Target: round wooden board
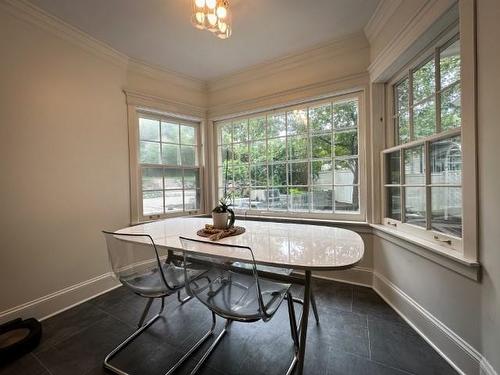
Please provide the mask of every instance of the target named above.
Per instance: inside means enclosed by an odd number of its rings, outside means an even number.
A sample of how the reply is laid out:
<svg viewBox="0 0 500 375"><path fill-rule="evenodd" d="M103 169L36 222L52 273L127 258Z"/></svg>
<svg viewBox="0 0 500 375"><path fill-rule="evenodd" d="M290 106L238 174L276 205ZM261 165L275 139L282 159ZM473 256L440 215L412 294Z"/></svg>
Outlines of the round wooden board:
<svg viewBox="0 0 500 375"><path fill-rule="evenodd" d="M234 226L235 231L229 235L222 238L243 234L246 230L244 227L237 226ZM197 231L197 235L203 237L209 237L217 233L209 232L208 233L205 229L201 229Z"/></svg>

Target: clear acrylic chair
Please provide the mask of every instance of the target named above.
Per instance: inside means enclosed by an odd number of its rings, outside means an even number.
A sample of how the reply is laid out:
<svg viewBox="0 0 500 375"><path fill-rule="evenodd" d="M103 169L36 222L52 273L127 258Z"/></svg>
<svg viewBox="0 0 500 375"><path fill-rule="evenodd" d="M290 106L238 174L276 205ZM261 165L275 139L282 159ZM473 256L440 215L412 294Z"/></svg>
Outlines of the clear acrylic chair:
<svg viewBox="0 0 500 375"><path fill-rule="evenodd" d="M115 276L122 285L138 295L147 299L147 303L138 323L138 329L106 356L104 363L105 368L117 374L126 375L125 371L110 364L111 359L154 323L161 315L164 309L166 297L176 293L180 303L184 303L191 299L191 295L181 300L181 290L185 285L185 274L191 279L195 279L203 274L204 270L187 268L172 259L172 254L165 250L158 248L154 242L152 237L146 234L125 234L113 232L103 231L106 241L109 259ZM212 334L215 328L215 320L211 328L186 355L181 358L166 374L171 374ZM160 311L145 323L146 318L154 299L161 299Z"/></svg>
<svg viewBox="0 0 500 375"><path fill-rule="evenodd" d="M286 297L287 302L294 352L294 356L286 374L291 374L297 361L298 345L298 333L297 324L293 301L290 291L291 284L273 281L259 276L252 250L248 247L216 243L180 237L181 244L184 250L184 257L186 288L188 295L195 297L213 312L226 320L225 327L205 353L192 371L192 375L196 373L226 333L229 326L233 321L249 323L261 320L265 322L272 318ZM206 270L203 280L189 275L189 267L194 267ZM234 266L235 261L239 263L239 267Z"/></svg>

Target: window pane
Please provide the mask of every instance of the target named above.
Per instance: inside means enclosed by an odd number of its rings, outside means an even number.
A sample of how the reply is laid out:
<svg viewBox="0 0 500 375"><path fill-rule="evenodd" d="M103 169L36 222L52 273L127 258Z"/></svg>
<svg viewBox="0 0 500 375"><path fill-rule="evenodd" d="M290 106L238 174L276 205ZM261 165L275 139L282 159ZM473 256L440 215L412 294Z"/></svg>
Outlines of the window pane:
<svg viewBox="0 0 500 375"><path fill-rule="evenodd" d="M333 190L332 186L324 186L326 187L320 186L322 187L314 187L312 191L312 211L329 212L333 212Z"/></svg>
<svg viewBox="0 0 500 375"><path fill-rule="evenodd" d="M252 189L250 192L250 203L251 209L263 210L267 210L268 199L270 190L266 189Z"/></svg>
<svg viewBox="0 0 500 375"><path fill-rule="evenodd" d="M396 151L386 155L387 163L387 171L386 184L400 184L400 151Z"/></svg>
<svg viewBox="0 0 500 375"><path fill-rule="evenodd" d="M437 141L430 144L430 157L431 179L431 184L450 184L461 185L462 179L462 164L461 141L460 136Z"/></svg>
<svg viewBox="0 0 500 375"><path fill-rule="evenodd" d="M289 185L308 185L308 162L301 162L299 163L289 163Z"/></svg>
<svg viewBox="0 0 500 375"><path fill-rule="evenodd" d="M185 190L184 193L184 197L185 205L184 210L196 210L200 208L199 201L200 203L200 196L199 198L200 193L199 189L195 190Z"/></svg>
<svg viewBox="0 0 500 375"><path fill-rule="evenodd" d="M178 169L165 169L164 175L165 185L165 189L182 189L183 185L183 175L182 170Z"/></svg>
<svg viewBox="0 0 500 375"><path fill-rule="evenodd" d="M321 106L309 108L309 116L310 132L331 132L332 126L332 115L331 104L327 104Z"/></svg>
<svg viewBox="0 0 500 375"><path fill-rule="evenodd" d="M235 208L240 209L249 209L250 199L250 193L249 189L244 188L238 190L233 193L233 204Z"/></svg>
<svg viewBox="0 0 500 375"><path fill-rule="evenodd" d="M163 189L163 168L142 168L142 190L159 190Z"/></svg>
<svg viewBox="0 0 500 375"><path fill-rule="evenodd" d="M285 114L281 113L281 114L270 115L267 117L268 125L268 137L272 137L285 136L286 134L286 125Z"/></svg>
<svg viewBox="0 0 500 375"><path fill-rule="evenodd" d="M335 156L344 156L357 155L358 151L358 142L357 131L355 130L353 131L347 131L335 133L334 138L334 152Z"/></svg>
<svg viewBox="0 0 500 375"><path fill-rule="evenodd" d="M184 189L195 189L199 187L199 174L198 170L194 170L186 169L184 171Z"/></svg>
<svg viewBox="0 0 500 375"><path fill-rule="evenodd" d="M332 150L332 138L331 134L325 135L311 137L312 149L312 158L330 158Z"/></svg>
<svg viewBox="0 0 500 375"><path fill-rule="evenodd" d="M246 142L248 139L248 122L245 118L245 120L240 120L233 122L233 142Z"/></svg>
<svg viewBox="0 0 500 375"><path fill-rule="evenodd" d="M436 130L435 125L436 116L435 102L434 98L429 100L415 106L413 116L414 114L414 136L417 140L421 138L429 136L434 134Z"/></svg>
<svg viewBox="0 0 500 375"><path fill-rule="evenodd" d="M160 144L158 143L140 141L140 163L149 164L161 164L160 149Z"/></svg>
<svg viewBox="0 0 500 375"><path fill-rule="evenodd" d="M234 185L233 187L237 189L242 189L242 188L250 186L249 166L246 164L234 164L233 167Z"/></svg>
<svg viewBox="0 0 500 375"><path fill-rule="evenodd" d="M253 118L249 119L249 135L251 140L264 139L265 139L266 135L266 118L264 117L260 117L256 118Z"/></svg>
<svg viewBox="0 0 500 375"><path fill-rule="evenodd" d="M285 187L278 187L280 188L275 188L269 189L268 200L269 198L269 208L272 210L286 210L288 206L287 188Z"/></svg>
<svg viewBox="0 0 500 375"><path fill-rule="evenodd" d="M461 96L460 86L461 85L457 84L452 87L441 93L441 127L442 131L444 131L461 126Z"/></svg>
<svg viewBox="0 0 500 375"><path fill-rule="evenodd" d="M406 143L410 141L409 118L409 114L408 109L407 111L403 113L398 117L396 118L396 122L398 138L398 144L402 144Z"/></svg>
<svg viewBox="0 0 500 375"><path fill-rule="evenodd" d="M287 113L287 130L288 134L299 134L307 132L307 110L295 110Z"/></svg>
<svg viewBox="0 0 500 375"><path fill-rule="evenodd" d="M155 141L160 141L160 137L159 133L160 129L160 123L158 120L154 120L143 118L139 118L139 134L140 140Z"/></svg>
<svg viewBox="0 0 500 375"><path fill-rule="evenodd" d="M183 209L183 191L181 190L167 190L164 192L165 202L165 212L167 213L173 211L182 211Z"/></svg>
<svg viewBox="0 0 500 375"><path fill-rule="evenodd" d="M421 67L413 72L413 100L415 104L430 96L435 93L435 64L433 58Z"/></svg>
<svg viewBox="0 0 500 375"><path fill-rule="evenodd" d="M286 185L287 180L286 173L286 164L271 164L269 167L270 185L273 186L281 186Z"/></svg>
<svg viewBox="0 0 500 375"><path fill-rule="evenodd" d="M143 214L144 216L156 214L163 214L163 195L162 191L148 191L143 193Z"/></svg>
<svg viewBox="0 0 500 375"><path fill-rule="evenodd" d="M405 222L412 224L419 226L426 227L426 210L425 187L404 187L405 193Z"/></svg>
<svg viewBox="0 0 500 375"><path fill-rule="evenodd" d="M289 197L288 198L288 209L292 211L309 211L309 193L307 187L290 187L288 190Z"/></svg>
<svg viewBox="0 0 500 375"><path fill-rule="evenodd" d="M459 237L462 237L462 192L461 188L449 187L431 187L431 203L432 209L431 226L434 230Z"/></svg>
<svg viewBox="0 0 500 375"><path fill-rule="evenodd" d="M181 148L181 159L182 165L187 166L193 166L197 165L196 148L195 146L188 146L182 145Z"/></svg>
<svg viewBox="0 0 500 375"><path fill-rule="evenodd" d="M196 137L196 130L194 127L185 125L180 125L180 140L182 144L187 144L192 145L197 144Z"/></svg>
<svg viewBox="0 0 500 375"><path fill-rule="evenodd" d="M343 129L350 128L357 126L358 116L358 109L357 100L342 102L333 104L333 124L335 129L339 130Z"/></svg>
<svg viewBox="0 0 500 375"><path fill-rule="evenodd" d="M289 150L288 154L289 156L289 160L306 159L308 158L308 150L307 146L308 140L306 137L289 137L288 140L288 144Z"/></svg>
<svg viewBox="0 0 500 375"><path fill-rule="evenodd" d="M226 166L218 168L218 184L219 188L223 188L226 183L226 174L227 172L227 177L228 183L233 180L232 173L232 167L229 167L229 164L227 169L226 171Z"/></svg>
<svg viewBox="0 0 500 375"><path fill-rule="evenodd" d="M311 163L312 169L312 183L316 185L331 185L333 182L332 163L331 159L327 161L314 161Z"/></svg>
<svg viewBox="0 0 500 375"><path fill-rule="evenodd" d="M250 160L252 163L261 162L265 162L266 160L267 153L266 148L266 142L267 141L264 140L260 141L256 141L251 143L250 146Z"/></svg>
<svg viewBox="0 0 500 375"><path fill-rule="evenodd" d="M254 186L266 186L267 184L267 166L264 164L260 165L254 165L250 167L251 181L251 185Z"/></svg>
<svg viewBox="0 0 500 375"><path fill-rule="evenodd" d="M240 143L238 144L234 144L233 147L233 160L239 163L248 163L249 161L249 144L247 143Z"/></svg>
<svg viewBox="0 0 500 375"><path fill-rule="evenodd" d="M409 82L408 77L401 82L395 86L395 114L400 115L408 112L409 104Z"/></svg>
<svg viewBox="0 0 500 375"><path fill-rule="evenodd" d="M343 211L348 212L359 212L359 191L358 186L334 186L335 212Z"/></svg>
<svg viewBox="0 0 500 375"><path fill-rule="evenodd" d="M335 168L334 181L335 185L350 185L358 183L358 159L348 159L344 160L335 160Z"/></svg>
<svg viewBox="0 0 500 375"><path fill-rule="evenodd" d="M218 144L230 144L232 141L232 127L231 123L223 123L218 126Z"/></svg>
<svg viewBox="0 0 500 375"><path fill-rule="evenodd" d="M443 88L459 80L460 78L460 41L458 40L440 52L440 64L441 86Z"/></svg>
<svg viewBox="0 0 500 375"><path fill-rule="evenodd" d="M423 144L406 150L404 150L405 182L406 185L421 185L425 184L425 166L424 149Z"/></svg>
<svg viewBox="0 0 500 375"><path fill-rule="evenodd" d="M229 144L229 146L224 145L222 146L218 146L218 150L217 159L218 165L222 165L228 160L232 160L232 148Z"/></svg>
<svg viewBox="0 0 500 375"><path fill-rule="evenodd" d="M387 200L388 208L387 213L388 217L400 221L401 219L401 206L400 187L388 187L387 190Z"/></svg>
<svg viewBox="0 0 500 375"><path fill-rule="evenodd" d="M170 144L163 144L162 147L162 159L164 164L175 165L179 165L179 147L178 145Z"/></svg>
<svg viewBox="0 0 500 375"><path fill-rule="evenodd" d="M161 138L162 142L177 143L179 143L179 125L174 123L162 122L161 125Z"/></svg>
<svg viewBox="0 0 500 375"><path fill-rule="evenodd" d="M270 139L268 141L268 160L271 161L282 161L286 160L287 156L286 155L286 138L282 137L284 138L280 138Z"/></svg>

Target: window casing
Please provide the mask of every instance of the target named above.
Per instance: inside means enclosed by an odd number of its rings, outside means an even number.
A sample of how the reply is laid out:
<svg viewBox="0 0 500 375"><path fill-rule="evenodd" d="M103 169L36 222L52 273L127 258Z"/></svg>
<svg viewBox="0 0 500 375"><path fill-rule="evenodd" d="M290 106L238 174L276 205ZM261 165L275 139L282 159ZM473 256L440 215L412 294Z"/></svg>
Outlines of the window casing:
<svg viewBox="0 0 500 375"><path fill-rule="evenodd" d="M200 158L201 154L200 139L200 124L182 119L143 112L137 112L137 146L138 186L138 211L139 221L149 220L178 215L200 213L202 206Z"/></svg>
<svg viewBox="0 0 500 375"><path fill-rule="evenodd" d="M451 250L462 252L462 126L461 99L461 61L459 31L455 29L442 38L418 59L388 84L389 95L392 99L392 133L392 138L388 141L395 146L383 151L384 218L384 224L405 232L436 242Z"/></svg>
<svg viewBox="0 0 500 375"><path fill-rule="evenodd" d="M253 214L270 214L276 216L327 217L342 220L365 220L361 181L364 162L359 145L363 138L361 129L363 122L362 93L356 93L273 110L215 122L216 135L217 197L223 196L226 187L237 211Z"/></svg>

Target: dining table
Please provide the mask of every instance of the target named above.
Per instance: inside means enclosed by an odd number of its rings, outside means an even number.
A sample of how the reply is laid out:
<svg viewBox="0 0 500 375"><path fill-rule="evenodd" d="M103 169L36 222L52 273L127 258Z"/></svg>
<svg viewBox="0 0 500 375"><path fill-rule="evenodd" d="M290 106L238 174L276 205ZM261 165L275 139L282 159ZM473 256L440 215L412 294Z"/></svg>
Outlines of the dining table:
<svg viewBox="0 0 500 375"><path fill-rule="evenodd" d="M353 231L330 225L319 225L315 223L292 223L280 221L237 220L236 225L246 228L245 232L238 235L223 238L217 241L219 243L249 247L252 251L256 265L292 269L296 272L289 278L294 281L300 280L304 287L302 315L300 319L299 338L299 345L295 374L302 374L304 370L305 354L311 295L312 272L342 270L352 268L362 260L364 253L364 243L360 235ZM183 250L179 237L210 241L196 234L208 224L212 224L212 219L208 217L188 217L171 218L139 224L122 229L116 232L127 234L149 234L158 248L182 254ZM240 251L232 251L229 246L216 250L224 253L209 255L223 257L238 261L249 261L243 258ZM190 249L190 252L197 252L201 254L208 251L206 246L201 245L199 249ZM285 276L279 275L281 279Z"/></svg>

